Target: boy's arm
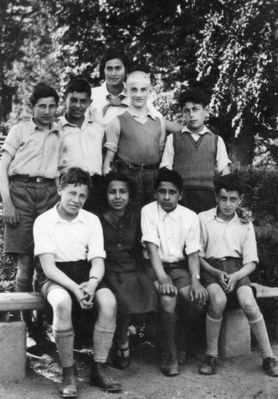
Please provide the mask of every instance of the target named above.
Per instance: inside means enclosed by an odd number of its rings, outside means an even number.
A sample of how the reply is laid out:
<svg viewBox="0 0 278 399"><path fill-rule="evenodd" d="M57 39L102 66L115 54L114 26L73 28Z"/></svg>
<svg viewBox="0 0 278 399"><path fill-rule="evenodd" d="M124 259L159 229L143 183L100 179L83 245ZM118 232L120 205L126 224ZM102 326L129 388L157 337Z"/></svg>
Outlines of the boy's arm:
<svg viewBox="0 0 278 399"><path fill-rule="evenodd" d="M218 136L217 145L217 146L216 167L221 176L223 176L231 173L230 168L230 166L229 166L231 162L228 156L225 144L222 138L223 137Z"/></svg>
<svg viewBox="0 0 278 399"><path fill-rule="evenodd" d="M71 279L55 265L54 254L50 253L39 254L39 259L43 270L45 275L51 280L55 282L70 291L74 294L82 309L83 308L88 308L87 304L83 302L85 298L84 293L77 283L76 283Z"/></svg>
<svg viewBox="0 0 278 399"><path fill-rule="evenodd" d="M200 261L201 269L205 271L212 276L217 279L224 290L228 289L227 288L227 282L229 278L229 277L228 273L216 269L209 264L203 257L199 257Z"/></svg>
<svg viewBox="0 0 278 399"><path fill-rule="evenodd" d="M104 175L108 173L112 170L112 163L114 159L115 155L118 151L118 146L120 135L120 129L121 131L120 123L119 119L116 117L108 124L105 130L106 138L106 142L104 146L106 149L106 154L104 159L103 168L103 173Z"/></svg>
<svg viewBox="0 0 278 399"><path fill-rule="evenodd" d="M177 290L172 281L170 277L166 274L159 255L158 252L158 247L153 243L149 242L145 242L146 248L147 248L151 263L158 281L159 283L159 292L163 295L175 295L177 294Z"/></svg>
<svg viewBox="0 0 278 399"><path fill-rule="evenodd" d="M206 302L207 300L208 295L207 291L200 282L199 278L200 276L200 268L199 257L198 252L195 252L188 255L188 266L191 276L191 281L190 296L192 301L195 300L201 304Z"/></svg>
<svg viewBox="0 0 278 399"><path fill-rule="evenodd" d="M228 292L232 292L233 291L238 280L239 280L247 276L248 276L255 270L256 266L255 262L251 262L246 264L241 268L241 269L236 272L233 273L228 276L227 290Z"/></svg>
<svg viewBox="0 0 278 399"><path fill-rule="evenodd" d="M86 296L86 301L88 304L92 304L96 289L98 285L103 278L105 270L104 261L104 259L100 257L96 257L91 260L91 268L89 274L89 279L88 281L81 284L80 283L80 288L82 289Z"/></svg>
<svg viewBox="0 0 278 399"><path fill-rule="evenodd" d="M20 220L20 217L12 201L10 194L8 175L8 171L12 158L10 154L6 151L4 151L1 159L0 168L0 185L1 193L3 204L3 215L5 223L6 223L12 226L18 224Z"/></svg>

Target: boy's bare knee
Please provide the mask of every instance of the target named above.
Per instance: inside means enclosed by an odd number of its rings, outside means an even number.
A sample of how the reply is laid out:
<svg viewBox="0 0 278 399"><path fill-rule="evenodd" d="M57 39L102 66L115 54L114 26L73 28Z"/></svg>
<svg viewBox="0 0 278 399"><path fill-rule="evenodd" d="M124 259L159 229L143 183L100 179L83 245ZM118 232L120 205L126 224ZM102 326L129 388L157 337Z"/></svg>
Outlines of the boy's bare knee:
<svg viewBox="0 0 278 399"><path fill-rule="evenodd" d="M98 291L96 295L96 299L99 311L99 314L103 317L112 318L116 317L117 308L117 304L116 299L113 293L108 289L103 289Z"/></svg>
<svg viewBox="0 0 278 399"><path fill-rule="evenodd" d="M160 302L162 311L165 313L171 314L175 313L176 303L176 298L175 296L163 295L160 298Z"/></svg>
<svg viewBox="0 0 278 399"><path fill-rule="evenodd" d="M209 286L208 288L209 298L209 311L215 315L221 316L220 315L224 312L227 302L227 298L221 287L217 286L211 287L213 286Z"/></svg>

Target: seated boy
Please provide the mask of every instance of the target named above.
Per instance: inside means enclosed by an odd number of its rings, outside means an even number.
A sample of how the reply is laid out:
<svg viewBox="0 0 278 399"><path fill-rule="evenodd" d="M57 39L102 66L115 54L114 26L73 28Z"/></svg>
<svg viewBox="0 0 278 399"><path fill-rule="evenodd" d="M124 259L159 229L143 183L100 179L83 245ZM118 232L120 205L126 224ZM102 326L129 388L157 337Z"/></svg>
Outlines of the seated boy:
<svg viewBox="0 0 278 399"><path fill-rule="evenodd" d="M58 128L54 121L58 103L58 95L53 88L44 83L40 83L34 87L30 100L33 116L30 120L19 123L12 127L2 148L3 152L0 169L0 186L3 203L4 231L4 252L17 254L16 290L20 292L28 292L33 291L32 284L34 269L33 240L33 224L36 217L50 208L57 202L58 197L57 193L56 180L58 176L58 157L61 138ZM29 335L34 338L37 344L41 344L42 335L40 330L32 323L32 313L28 311L23 311L23 318L26 323Z"/></svg>
<svg viewBox="0 0 278 399"><path fill-rule="evenodd" d="M254 271L258 261L255 234L253 225L251 221L241 219L237 213L243 194L242 185L239 178L234 175L227 175L220 178L216 183L215 188L217 199L217 207L199 214L201 229L201 241L200 262L202 270L202 280L208 292L209 299L206 323L207 348L206 356L199 369L200 374L210 375L216 373L216 361L218 354L218 342L222 318L227 302L234 297L248 318L252 332L257 340L262 354L264 371L271 376L278 376L278 363L273 356L263 316L255 300L248 276Z"/></svg>
<svg viewBox="0 0 278 399"><path fill-rule="evenodd" d="M182 180L178 172L162 169L158 173L155 190L157 200L143 207L141 214L142 240L146 246L155 276L155 285L160 295L162 330L162 355L161 370L167 376L173 376L178 374L178 368L177 351L175 341L175 334L176 320L175 311L178 295L187 301L193 301L203 306L207 298L207 292L200 282L199 265L199 224L197 215L192 211L178 204L182 194Z"/></svg>
<svg viewBox="0 0 278 399"><path fill-rule="evenodd" d="M114 166L119 171L124 171L134 183L137 189L136 205L141 208L141 206L153 200L154 184L165 141L165 129L164 120L159 119L148 107L147 103L150 95L151 85L149 75L141 71L135 71L128 76L126 85L128 98L131 104L126 111L111 121L106 128L106 135L107 139L105 146L107 150L103 167L103 173L106 174L113 168L113 162L115 158Z"/></svg>
<svg viewBox="0 0 278 399"><path fill-rule="evenodd" d="M230 161L228 158L226 148L222 138L211 132L205 125L205 121L208 115L209 98L205 92L198 88L185 91L180 94L179 102L183 113L183 119L186 125L180 131L168 136L160 167L165 167L179 172L183 180L183 196L181 204L198 213L209 209L215 206L215 200L214 187L213 183L216 171L223 175L230 173L229 166Z"/></svg>
<svg viewBox="0 0 278 399"><path fill-rule="evenodd" d="M105 252L103 246L103 235L101 225L97 216L81 209L88 197L90 184L90 177L88 173L78 168L70 168L61 178L58 192L61 198L57 205L37 218L34 225L35 255L39 256L42 270L39 274L40 278L41 291L53 309L53 332L63 371L63 381L60 391L62 397L77 397L77 390L74 372L73 348L74 334L72 323L72 310L90 309L94 304L98 310L98 315L93 334L94 358L91 368L90 383L110 392L119 391L121 387L120 384L110 379L105 368L109 350L112 344L116 321L116 301L112 292L101 283L104 273L104 264Z"/></svg>
<svg viewBox="0 0 278 399"><path fill-rule="evenodd" d="M90 97L91 95L91 88L88 82L84 78L76 77L70 80L65 90L66 98L66 112L64 116L59 119L59 127L62 133L62 142L59 159L59 169L62 174L71 167L79 167L88 172L92 176L102 174L102 163L103 165L102 149L104 137L104 128L99 124L94 122L87 110L91 103ZM92 178L93 186L93 194L88 199L85 208L91 211L96 211L101 205L101 188L98 183L100 179Z"/></svg>

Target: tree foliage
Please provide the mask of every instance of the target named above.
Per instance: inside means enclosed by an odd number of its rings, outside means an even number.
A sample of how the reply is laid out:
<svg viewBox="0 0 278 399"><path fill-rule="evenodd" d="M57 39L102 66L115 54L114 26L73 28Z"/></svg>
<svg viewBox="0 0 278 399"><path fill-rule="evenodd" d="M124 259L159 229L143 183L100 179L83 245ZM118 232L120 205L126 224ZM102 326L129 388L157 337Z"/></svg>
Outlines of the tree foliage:
<svg viewBox="0 0 278 399"><path fill-rule="evenodd" d="M16 32L20 32L16 46L17 51L11 51L5 66L1 69L3 80L12 90L17 89L17 100L20 105L26 92L38 79L46 79L57 86L63 87L70 74L81 73L91 81L92 85L99 84L98 64L105 50L109 47L123 48L129 55L135 65L148 65L156 79L154 90L156 97L156 105L167 117L177 119L180 115L175 99L181 87L196 79L209 88L212 92L211 113L211 122L231 147L238 142L245 153L249 153L248 161L252 161L255 136L265 139L275 137L278 111L277 74L277 0L232 0L228 2L221 0L125 0L69 0L65 2L61 0L44 0L42 5L34 0L15 1L4 0L1 5L10 19L2 19L7 30L6 39L1 41L3 48L10 47ZM245 144L240 141L243 136Z"/></svg>

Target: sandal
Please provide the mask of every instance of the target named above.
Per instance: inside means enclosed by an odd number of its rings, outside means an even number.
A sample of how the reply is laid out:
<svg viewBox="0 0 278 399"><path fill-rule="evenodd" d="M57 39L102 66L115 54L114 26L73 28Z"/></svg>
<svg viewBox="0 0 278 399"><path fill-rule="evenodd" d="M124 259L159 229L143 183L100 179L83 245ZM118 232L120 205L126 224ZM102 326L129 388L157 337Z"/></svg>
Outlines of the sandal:
<svg viewBox="0 0 278 399"><path fill-rule="evenodd" d="M129 350L129 346L128 346L125 348L119 347L118 344L115 348L115 351L113 360L113 364L116 368L123 369L127 368L129 366L130 362Z"/></svg>

